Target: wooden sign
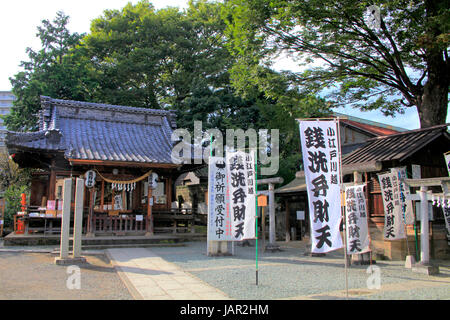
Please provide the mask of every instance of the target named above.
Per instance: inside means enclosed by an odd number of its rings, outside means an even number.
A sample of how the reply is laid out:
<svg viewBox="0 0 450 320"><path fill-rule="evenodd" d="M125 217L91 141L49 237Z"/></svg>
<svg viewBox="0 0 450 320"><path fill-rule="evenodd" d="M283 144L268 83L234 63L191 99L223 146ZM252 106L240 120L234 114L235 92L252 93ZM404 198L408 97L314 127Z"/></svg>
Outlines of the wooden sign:
<svg viewBox="0 0 450 320"><path fill-rule="evenodd" d="M261 207L266 207L267 205L267 198L269 198L265 195L260 195L260 197L259 195L257 199L258 203L258 206Z"/></svg>

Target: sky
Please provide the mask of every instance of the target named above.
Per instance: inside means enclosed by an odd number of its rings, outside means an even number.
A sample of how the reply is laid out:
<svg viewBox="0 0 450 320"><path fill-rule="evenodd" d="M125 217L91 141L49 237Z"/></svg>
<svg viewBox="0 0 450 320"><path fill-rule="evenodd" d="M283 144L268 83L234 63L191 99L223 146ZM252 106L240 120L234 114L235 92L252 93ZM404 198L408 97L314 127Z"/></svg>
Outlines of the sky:
<svg viewBox="0 0 450 320"><path fill-rule="evenodd" d="M15 0L13 1L2 1L0 5L0 30L2 30L0 56L0 91L7 91L12 89L9 79L22 69L19 66L21 61L27 61L26 47L30 47L38 51L40 47L40 40L36 37L37 27L41 25L41 21L47 19L51 21L56 15L56 11L62 11L71 18L68 27L71 32L89 33L91 20L101 16L105 9L121 9L129 2L135 4L139 0L76 0ZM363 112L350 108L339 108L334 111L353 116L407 129L419 129L419 123L416 108L409 108L404 115L399 115L394 118L384 116L378 111ZM150 0L156 9L172 6L182 8L187 7L188 0ZM276 64L277 69L295 70L295 66L289 59L284 59ZM450 121L449 114L446 121Z"/></svg>

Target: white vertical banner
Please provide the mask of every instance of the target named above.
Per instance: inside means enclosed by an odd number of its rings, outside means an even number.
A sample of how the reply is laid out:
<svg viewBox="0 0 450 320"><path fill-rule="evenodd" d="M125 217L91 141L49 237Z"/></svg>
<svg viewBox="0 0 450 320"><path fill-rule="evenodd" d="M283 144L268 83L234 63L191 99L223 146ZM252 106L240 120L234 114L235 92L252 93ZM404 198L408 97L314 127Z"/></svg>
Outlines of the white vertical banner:
<svg viewBox="0 0 450 320"><path fill-rule="evenodd" d="M341 213L340 180L340 169L339 152L338 148L339 142L338 130L336 121L300 121L300 133L303 161L306 180L310 215L312 247L311 250L314 253L323 253L338 249L343 247L340 231Z"/></svg>
<svg viewBox="0 0 450 320"><path fill-rule="evenodd" d="M229 202L227 192L228 185L227 184L227 173L225 161L224 157L209 157L208 198L208 241L228 241L233 240L231 229L231 218L229 210Z"/></svg>
<svg viewBox="0 0 450 320"><path fill-rule="evenodd" d="M378 175L381 190L381 194L383 201L385 222L384 225L384 239L389 240L394 240L406 238L405 231L405 227L400 199L398 195L399 191L398 179L396 173L387 173Z"/></svg>
<svg viewBox="0 0 450 320"><path fill-rule="evenodd" d="M370 241L368 229L366 202L364 191L364 183L363 185L349 186L345 188L346 214L346 224L347 250L348 254L361 254L370 251Z"/></svg>
<svg viewBox="0 0 450 320"><path fill-rule="evenodd" d="M445 153L444 155L446 166L450 177L450 151L449 151Z"/></svg>
<svg viewBox="0 0 450 320"><path fill-rule="evenodd" d="M401 179L407 179L406 167L401 167L399 168L391 168L391 173L396 173L398 180L398 186L399 190L398 194L402 210L403 218L405 224L410 225L414 224L414 220L413 205L411 200L407 200L410 194L409 188L406 184L401 181Z"/></svg>
<svg viewBox="0 0 450 320"><path fill-rule="evenodd" d="M450 203L446 202L445 201L442 205L443 214L445 222L446 228L446 232L448 244L450 245Z"/></svg>
<svg viewBox="0 0 450 320"><path fill-rule="evenodd" d="M229 209L231 220L231 235L233 240L238 241L248 239L255 239L256 193L255 169L254 164L255 160L254 151L247 153L240 151L235 152L227 152L226 157L226 166L228 177Z"/></svg>

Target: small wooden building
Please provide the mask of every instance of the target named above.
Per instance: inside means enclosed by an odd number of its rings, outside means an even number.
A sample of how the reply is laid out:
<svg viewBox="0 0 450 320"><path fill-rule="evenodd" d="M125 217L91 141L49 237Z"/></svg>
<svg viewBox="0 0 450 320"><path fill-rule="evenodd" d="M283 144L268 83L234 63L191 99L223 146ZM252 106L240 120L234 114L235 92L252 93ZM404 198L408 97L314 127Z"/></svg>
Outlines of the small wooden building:
<svg viewBox="0 0 450 320"><path fill-rule="evenodd" d="M443 154L450 149L450 135L447 130L448 124L428 128L415 130L371 138L358 148L343 157L342 164L344 183L351 183L358 175L358 180L367 183L366 191L367 206L369 213L369 231L372 242L372 249L381 256L391 260L404 259L408 251L406 240L387 241L383 239L384 213L383 201L377 175L396 167L406 167L409 179L411 176L413 166L420 166L420 172L421 178L446 177L448 174ZM292 221L295 216L295 210L306 210L306 225L309 226L309 219L306 187L304 171L296 173L296 178L288 184L276 190L276 196L283 198L292 226ZM447 243L443 214L440 208L433 208L433 220L430 224L431 232L431 258L450 258L450 249ZM409 250L411 254L415 253L415 236L413 227L408 229ZM304 231L309 234L308 226Z"/></svg>
<svg viewBox="0 0 450 320"><path fill-rule="evenodd" d="M23 168L34 168L31 187L31 193L26 213L31 233L33 218L47 218L44 231L48 231L47 222L57 222L61 207L63 179L70 177L84 177L88 171L95 174L95 185L91 188L85 188L84 215L86 219L84 225L87 233L137 234L176 229L177 225L174 218L179 212L172 206L174 191L173 183L180 173L182 165L173 163L171 156L172 148L171 134L176 127L175 114L171 111L159 110L55 99L48 97L41 97L42 108L39 113L39 132L7 132L6 143L9 153L17 164ZM156 188L149 188L149 176L154 172L158 176ZM176 223L168 224L163 221Z"/></svg>
<svg viewBox="0 0 450 320"><path fill-rule="evenodd" d="M281 221L276 225L280 225L282 230L277 230L277 233L283 236L289 240L301 239L304 235L309 235L309 209L307 203L306 184L303 170L296 173L296 178L287 184L275 190L276 196L281 202L282 209L277 215ZM406 129L395 127L372 121L346 115L335 112L333 116L342 118L339 123L340 129L340 140L342 157L365 145L368 140L373 138L386 136L406 131ZM296 211L301 211L306 212L305 220L299 221L296 215ZM350 166L347 173L352 173L352 166ZM347 176L344 181L348 180ZM286 216L285 212L289 212Z"/></svg>

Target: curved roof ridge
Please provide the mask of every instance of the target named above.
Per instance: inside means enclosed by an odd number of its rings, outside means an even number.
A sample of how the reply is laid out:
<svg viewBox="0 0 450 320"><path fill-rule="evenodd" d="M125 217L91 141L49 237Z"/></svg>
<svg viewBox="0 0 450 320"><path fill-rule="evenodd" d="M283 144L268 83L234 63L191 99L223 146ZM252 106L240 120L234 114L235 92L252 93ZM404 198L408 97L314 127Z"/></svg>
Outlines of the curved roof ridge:
<svg viewBox="0 0 450 320"><path fill-rule="evenodd" d="M427 131L430 130L434 130L450 126L450 123L446 123L446 124L437 125L430 127L416 129L403 132L395 133L397 134L392 134L384 136L379 136L368 139L367 141L372 141L380 139L387 139L395 137L400 136L406 135L414 133Z"/></svg>
<svg viewBox="0 0 450 320"><path fill-rule="evenodd" d="M161 115L168 116L172 114L173 110L154 109L138 107L134 107L118 105L114 105L110 104L89 102L70 100L61 99L57 99L46 96L41 96L41 102L49 103L59 105L84 108L91 109L95 109L115 111L125 112L132 113L137 113L153 115Z"/></svg>

